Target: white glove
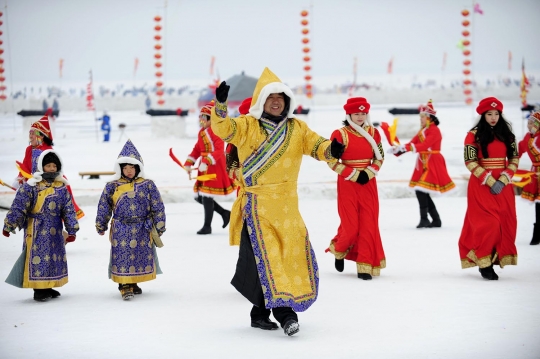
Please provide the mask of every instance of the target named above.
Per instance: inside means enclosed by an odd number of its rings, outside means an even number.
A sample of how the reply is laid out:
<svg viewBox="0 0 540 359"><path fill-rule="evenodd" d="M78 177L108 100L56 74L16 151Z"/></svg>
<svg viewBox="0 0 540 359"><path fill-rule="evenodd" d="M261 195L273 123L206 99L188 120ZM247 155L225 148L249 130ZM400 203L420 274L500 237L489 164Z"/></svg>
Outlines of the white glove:
<svg viewBox="0 0 540 359"><path fill-rule="evenodd" d="M23 181L23 178L21 177L16 177L13 183L12 182L12 187L16 189L18 189L21 185Z"/></svg>
<svg viewBox="0 0 540 359"><path fill-rule="evenodd" d="M192 170L191 166L184 166L184 167L189 174Z"/></svg>
<svg viewBox="0 0 540 359"><path fill-rule="evenodd" d="M401 152L407 152L405 145L401 145L401 144L399 145L395 145L391 147L388 153L397 154Z"/></svg>
<svg viewBox="0 0 540 359"><path fill-rule="evenodd" d="M204 172L206 172L208 168L208 165L205 163L201 163L199 166L199 171Z"/></svg>

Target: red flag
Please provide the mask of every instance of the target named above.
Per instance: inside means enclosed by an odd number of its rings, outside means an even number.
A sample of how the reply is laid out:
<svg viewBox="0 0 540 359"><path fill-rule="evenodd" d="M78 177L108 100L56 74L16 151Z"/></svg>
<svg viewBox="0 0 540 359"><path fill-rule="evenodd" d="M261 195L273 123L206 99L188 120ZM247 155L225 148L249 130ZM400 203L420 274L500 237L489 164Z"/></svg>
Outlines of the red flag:
<svg viewBox="0 0 540 359"><path fill-rule="evenodd" d="M139 59L137 58L135 58L134 65L134 74L135 76L138 68L139 63Z"/></svg>
<svg viewBox="0 0 540 359"><path fill-rule="evenodd" d="M527 94L530 84L525 73L525 71L524 58L522 61L522 75L520 89L521 89L521 93L520 98L521 96L522 105L525 106L527 105Z"/></svg>
<svg viewBox="0 0 540 359"><path fill-rule="evenodd" d="M393 70L393 62L394 58L392 57L389 62L388 64L387 71L388 74L392 74Z"/></svg>
<svg viewBox="0 0 540 359"><path fill-rule="evenodd" d="M212 76L214 73L215 55L211 57L210 70L210 75Z"/></svg>
<svg viewBox="0 0 540 359"><path fill-rule="evenodd" d="M510 50L508 53L508 70L511 70L512 68L512 53Z"/></svg>

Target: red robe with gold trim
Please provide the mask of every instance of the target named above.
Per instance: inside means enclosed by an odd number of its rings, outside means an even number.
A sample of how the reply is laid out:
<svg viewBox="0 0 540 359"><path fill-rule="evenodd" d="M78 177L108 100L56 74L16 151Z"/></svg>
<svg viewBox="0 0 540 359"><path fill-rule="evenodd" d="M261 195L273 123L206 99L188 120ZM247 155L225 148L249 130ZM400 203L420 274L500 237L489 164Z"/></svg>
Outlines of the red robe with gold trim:
<svg viewBox="0 0 540 359"><path fill-rule="evenodd" d="M332 241L328 250L335 254L338 259L344 258L356 262L358 273L368 273L375 276L380 275L380 269L386 267L386 261L379 230L379 206L376 176L384 160L377 160L372 147L367 139L350 127L346 126L332 133L331 139L336 139L345 145L345 150L339 162L329 163L330 167L339 174L337 182L338 211L341 222L336 235ZM363 128L374 138L380 153L384 157L379 133L375 128L367 126ZM356 182L361 171L366 171L370 179L364 186Z"/></svg>
<svg viewBox="0 0 540 359"><path fill-rule="evenodd" d="M519 154L520 158L523 153L528 153L532 163L531 171L535 174L531 176L531 181L522 189L521 197L532 202L540 202L540 187L539 183L540 179L540 133L538 132L534 135L527 133L522 141L519 142Z"/></svg>
<svg viewBox="0 0 540 359"><path fill-rule="evenodd" d="M462 268L478 266L482 268L489 267L492 263L499 264L501 268L506 265L517 265L517 250L515 245L517 222L514 191L511 180L518 166L518 152L516 142L513 143L513 156L507 160L507 151L504 143L496 139L487 146L489 158L484 158L479 144L475 142L475 131L473 129L465 138L465 163L471 174L468 185L467 198L468 205L459 242L459 250ZM506 184L499 195L490 194L490 188L498 180Z"/></svg>
<svg viewBox="0 0 540 359"><path fill-rule="evenodd" d="M213 133L211 127L203 128L198 132L197 141L191 153L189 154L184 166L193 166L200 156L201 158L201 164L204 163L208 166L207 172L198 171L198 175L209 174L216 174L216 178L211 180L203 181L196 181L193 189L195 193L202 196L211 197L228 195L234 191L233 181L228 175L226 169L226 162L224 148L224 141Z"/></svg>
<svg viewBox="0 0 540 359"><path fill-rule="evenodd" d="M405 145L407 151L412 151L418 153L417 159L410 183L409 187L423 192L441 194L449 191L455 188L455 184L452 181L448 173L443 155L440 153L442 138L440 130L434 123L430 123L429 125L420 130L414 138L410 142Z"/></svg>

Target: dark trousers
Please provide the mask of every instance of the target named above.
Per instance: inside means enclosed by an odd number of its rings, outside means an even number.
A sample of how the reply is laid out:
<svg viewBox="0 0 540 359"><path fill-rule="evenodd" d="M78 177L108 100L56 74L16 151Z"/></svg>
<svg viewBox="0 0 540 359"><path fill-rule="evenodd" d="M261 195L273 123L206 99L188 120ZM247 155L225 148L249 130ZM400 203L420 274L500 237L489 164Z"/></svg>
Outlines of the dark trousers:
<svg viewBox="0 0 540 359"><path fill-rule="evenodd" d="M265 306L263 293L258 273L253 250L247 229L247 224L244 222L241 234L241 240L237 265L236 272L231 282L233 286L253 304L250 314L251 320L258 320L270 317L271 312L276 320L283 326L290 318L298 321L298 316L291 307L282 307L267 309Z"/></svg>

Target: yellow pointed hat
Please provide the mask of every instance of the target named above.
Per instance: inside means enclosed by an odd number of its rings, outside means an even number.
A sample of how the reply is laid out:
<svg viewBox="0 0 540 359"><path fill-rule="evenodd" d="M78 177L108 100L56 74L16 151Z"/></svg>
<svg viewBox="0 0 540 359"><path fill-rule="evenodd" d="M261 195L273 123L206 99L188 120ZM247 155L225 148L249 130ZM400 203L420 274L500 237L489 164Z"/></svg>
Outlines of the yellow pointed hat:
<svg viewBox="0 0 540 359"><path fill-rule="evenodd" d="M265 67L257 83L253 93L249 115L250 115L256 118L260 118L264 109L264 104L269 95L273 93L283 93L289 97L290 99L289 111L287 117L289 118L294 117L293 114L296 104L292 90L284 84L281 81L269 68Z"/></svg>

